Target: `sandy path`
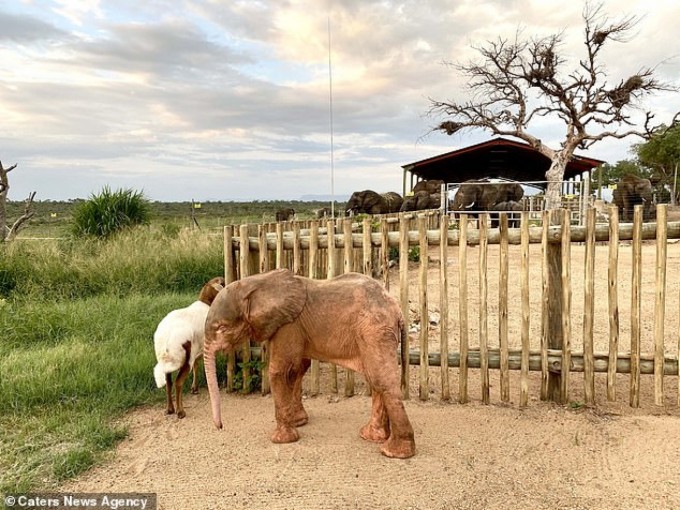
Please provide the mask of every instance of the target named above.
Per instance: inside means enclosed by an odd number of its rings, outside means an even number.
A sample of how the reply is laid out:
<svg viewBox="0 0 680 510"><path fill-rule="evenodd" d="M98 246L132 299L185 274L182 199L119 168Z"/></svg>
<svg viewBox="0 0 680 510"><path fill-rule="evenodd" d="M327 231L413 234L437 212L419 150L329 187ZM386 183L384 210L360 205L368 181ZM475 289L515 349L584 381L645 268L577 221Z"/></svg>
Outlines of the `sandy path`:
<svg viewBox="0 0 680 510"><path fill-rule="evenodd" d="M680 464L673 438L680 437L679 415L653 415L650 410L624 413L587 410L575 411L536 401L524 411L513 407L409 401L406 406L416 432L418 454L405 462L380 456L378 446L359 439L358 430L368 417L370 397L337 398L325 396L305 399L311 422L301 429L300 442L278 446L267 440L274 424L272 397L223 395L225 430L213 430L206 391L187 398L187 419L164 416L162 407L139 410L129 416L130 438L120 445L111 461L61 488L65 491L158 492L159 509L349 509L554 508L615 509L680 507Z"/></svg>
<svg viewBox="0 0 680 510"><path fill-rule="evenodd" d="M497 370L491 373L493 406L480 405L479 372L470 371L470 404L439 403L438 368L431 369L431 401L418 401L418 367L411 367L411 400L405 404L416 433L417 455L406 461L383 458L377 445L360 440L358 431L368 418L371 400L363 394L361 379L355 397L345 398L326 393L304 400L311 420L301 431L300 442L277 446L268 440L274 425L272 397L222 395L225 431L213 430L206 390L186 397L187 419L181 420L163 415L163 404L129 414L130 437L117 448L110 461L60 488L64 491L138 491L158 493L160 509L192 510L245 508L254 509L539 509L680 509L680 461L677 454L680 435L680 412L677 406L678 377L666 377L666 407L653 407L651 376L642 377L642 408L628 407L628 377L619 375L617 404L605 402L604 375L598 374L596 382L597 405L591 409L562 407L538 401L540 374L531 373L529 408L518 409L518 373L511 373L511 406L499 405ZM667 355L676 356L680 285L680 244L669 244ZM645 246L643 313L643 352L651 347L655 270L653 244ZM629 298L625 293L630 281L630 246L621 245L621 353L629 340ZM583 246L574 246L574 347L578 349L581 329ZM606 285L596 284L596 351L607 347L608 337ZM452 330L457 337L457 263L454 250L450 251ZM518 340L518 274L511 273L511 333L511 342ZM531 303L540 303L540 253L534 253L539 259L531 265ZM573 374L570 401L582 402L582 374ZM489 313L493 322L496 310L497 276L490 279ZM476 337L476 295L470 297L470 334L473 345ZM473 248L468 260L471 292L477 288ZM428 288L433 310L438 308L438 286L433 278ZM597 255L600 274L606 278L606 246ZM540 318L532 315L532 343L537 339ZM438 345L438 327L433 327L430 338L431 351ZM457 370L451 369L452 395L457 398ZM497 254L491 253L490 268L498 268ZM432 263L430 271L434 279L438 264ZM497 331L495 322L490 323L489 332Z"/></svg>

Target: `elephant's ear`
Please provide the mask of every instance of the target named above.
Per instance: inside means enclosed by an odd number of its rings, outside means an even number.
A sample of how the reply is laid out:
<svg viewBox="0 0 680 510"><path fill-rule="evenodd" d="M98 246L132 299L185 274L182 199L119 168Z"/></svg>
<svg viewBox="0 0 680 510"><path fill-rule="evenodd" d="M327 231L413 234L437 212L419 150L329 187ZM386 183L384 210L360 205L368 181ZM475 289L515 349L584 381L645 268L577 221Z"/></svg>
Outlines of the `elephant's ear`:
<svg viewBox="0 0 680 510"><path fill-rule="evenodd" d="M265 341L272 337L282 326L297 319L305 305L307 296L306 286L301 278L296 278L290 270L284 269L278 269L243 279L241 283L241 293L243 316L251 328L256 341Z"/></svg>

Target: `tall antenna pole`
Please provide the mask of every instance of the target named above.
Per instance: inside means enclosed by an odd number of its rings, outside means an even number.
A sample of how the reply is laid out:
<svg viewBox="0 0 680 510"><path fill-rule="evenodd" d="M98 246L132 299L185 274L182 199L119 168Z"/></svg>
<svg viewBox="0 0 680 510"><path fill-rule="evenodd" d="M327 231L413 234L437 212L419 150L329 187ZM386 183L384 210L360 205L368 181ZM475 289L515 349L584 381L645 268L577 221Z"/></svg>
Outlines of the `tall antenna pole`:
<svg viewBox="0 0 680 510"><path fill-rule="evenodd" d="M331 181L331 217L335 218L334 191L334 143L333 120L333 98L332 75L331 48L331 33L330 16L328 16L328 55L329 89L330 132L330 159Z"/></svg>

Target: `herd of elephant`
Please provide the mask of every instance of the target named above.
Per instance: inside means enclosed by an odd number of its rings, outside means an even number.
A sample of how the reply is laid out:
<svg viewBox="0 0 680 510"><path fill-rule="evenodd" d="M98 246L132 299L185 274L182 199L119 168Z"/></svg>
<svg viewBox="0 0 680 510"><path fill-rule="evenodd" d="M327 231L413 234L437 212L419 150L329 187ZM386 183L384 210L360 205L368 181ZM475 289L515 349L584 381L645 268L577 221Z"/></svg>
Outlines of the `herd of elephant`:
<svg viewBox="0 0 680 510"><path fill-rule="evenodd" d="M441 207L442 199L441 191L444 181L436 179L418 181L414 187L412 194L404 197L395 192L378 193L372 190L354 191L344 209L340 214L350 215L363 214L382 214L437 209ZM524 196L524 188L518 182L492 182L487 179L467 180L460 184L454 198L449 205L449 210L472 213L486 211L521 211L525 209L522 200ZM653 220L655 216L652 185L650 180L627 174L618 183L613 193L613 202L617 205L621 221L632 221L635 205L643 205L643 221ZM295 211L290 208L277 211L276 221L289 221L294 219ZM317 210L317 218L331 217L330 207Z"/></svg>
<svg viewBox="0 0 680 510"><path fill-rule="evenodd" d="M424 180L418 182L413 189L413 194L402 198L399 194L392 192L380 194L371 190L358 191L352 194L345 210L354 214L364 213L369 214L381 214L397 212L416 211L440 208L442 200L441 191L444 180ZM525 193L522 187L519 183L494 183L484 179L467 181L461 184L449 208L456 211L521 211L523 207L520 201Z"/></svg>

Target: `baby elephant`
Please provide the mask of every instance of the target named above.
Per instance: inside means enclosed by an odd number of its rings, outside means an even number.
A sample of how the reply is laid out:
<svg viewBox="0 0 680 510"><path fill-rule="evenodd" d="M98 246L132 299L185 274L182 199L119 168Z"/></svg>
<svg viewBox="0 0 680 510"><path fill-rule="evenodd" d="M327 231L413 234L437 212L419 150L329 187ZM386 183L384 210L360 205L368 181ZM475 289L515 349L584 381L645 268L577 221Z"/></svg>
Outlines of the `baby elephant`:
<svg viewBox="0 0 680 510"><path fill-rule="evenodd" d="M184 418L186 414L182 404L182 387L189 371L193 369L192 393L197 393L197 378L194 363L202 356L203 350L205 321L210 305L218 294L225 287L225 280L221 277L215 277L205 284L200 292L198 299L188 307L172 311L161 320L154 334L154 342L156 357L158 362L154 369L154 376L158 388L166 386L167 407L165 412L172 415L175 411L172 398L172 372L179 371L175 380L177 411L178 418Z"/></svg>
<svg viewBox="0 0 680 510"><path fill-rule="evenodd" d="M275 408L276 429L271 437L274 443L294 442L300 437L296 428L307 423L308 417L302 403L302 379L312 358L333 363L363 374L372 391L372 412L370 420L360 431L361 438L383 443L382 453L388 457L407 458L415 454L414 432L401 399L400 374L397 358L397 347L406 348L406 333L400 306L385 290L381 284L369 277L358 273L349 273L330 280L315 280L295 275L289 270L281 269L245 278L231 284L221 291L213 303L207 316L204 362L214 422L217 428L222 428L219 393L215 367L215 353L221 350L231 350L240 343L252 339L260 342L269 341L269 373Z"/></svg>

